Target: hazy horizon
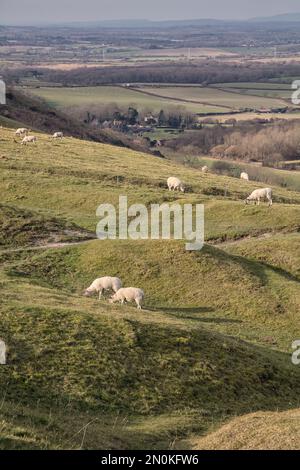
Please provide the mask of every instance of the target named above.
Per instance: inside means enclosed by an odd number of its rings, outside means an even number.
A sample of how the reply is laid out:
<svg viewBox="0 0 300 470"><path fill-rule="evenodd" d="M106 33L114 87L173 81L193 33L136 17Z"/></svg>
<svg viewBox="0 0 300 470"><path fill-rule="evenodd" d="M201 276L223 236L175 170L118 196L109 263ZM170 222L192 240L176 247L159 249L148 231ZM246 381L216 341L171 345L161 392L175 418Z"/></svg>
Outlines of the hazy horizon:
<svg viewBox="0 0 300 470"><path fill-rule="evenodd" d="M116 0L112 3L108 0L85 0L84 2L67 0L52 0L50 5L47 1L27 0L25 8L23 0L0 0L0 24L42 24L74 22L138 20L180 20L203 19L244 20L262 16L271 16L292 13L300 13L299 0L287 0L283 3L278 0L267 0L262 4L261 0L254 0L250 3L245 0L227 0L226 3L220 0L212 0L208 2L201 0L188 0L184 2L177 0L153 0L141 4L141 0L127 0L126 4L123 0Z"/></svg>

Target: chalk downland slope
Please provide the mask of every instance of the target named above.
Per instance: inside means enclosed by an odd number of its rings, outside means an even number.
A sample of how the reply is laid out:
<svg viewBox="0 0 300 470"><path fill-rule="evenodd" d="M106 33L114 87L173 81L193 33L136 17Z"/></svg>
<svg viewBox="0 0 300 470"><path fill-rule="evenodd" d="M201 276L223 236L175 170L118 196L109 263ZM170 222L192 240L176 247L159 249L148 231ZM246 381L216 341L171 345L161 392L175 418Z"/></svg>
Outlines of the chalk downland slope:
<svg viewBox="0 0 300 470"><path fill-rule="evenodd" d="M0 247L21 247L43 245L50 243L68 242L71 239L73 242L92 238L95 236L86 230L84 230L74 224L63 219L59 219L54 217L46 217L36 212L14 206L0 204Z"/></svg>
<svg viewBox="0 0 300 470"><path fill-rule="evenodd" d="M65 135L72 135L78 138L120 146L122 147L135 148L142 151L144 147L141 143L134 143L123 134L112 130L94 129L76 119L71 117L67 112L62 112L49 105L45 101L34 94L27 93L19 89L8 89L6 95L7 99L7 103L1 107L0 123L8 127L27 127L52 134L58 130L63 131Z"/></svg>
<svg viewBox="0 0 300 470"><path fill-rule="evenodd" d="M40 284L23 276L8 276L2 271L0 280L2 297L0 323L1 333L9 346L8 354L9 366L0 369L0 384L5 393L5 406L2 410L3 420L22 430L22 436L34 434L35 438L27 443L28 448L81 448L153 448L168 448L175 439L179 440L193 433L207 432L209 426L225 418L258 410L281 409L297 406L299 394L299 373L285 353L242 341L208 329L206 308L192 309L178 309L148 308L140 312L135 307L110 305L105 301L84 298L81 294ZM11 431L11 440L0 440L2 448L24 448L26 443ZM82 426L93 423L82 444L83 433ZM5 263L8 270L11 260ZM211 321L222 321L217 317Z"/></svg>
<svg viewBox="0 0 300 470"><path fill-rule="evenodd" d="M97 240L77 246L31 254L29 258L22 260L9 271L11 276L17 275L52 288L61 288L73 294L81 294L83 289L89 285L92 280L107 273L121 278L127 286L143 287L146 297L146 308L165 312L165 317L171 316L199 326L259 343L263 345L272 345L285 351L289 351L292 340L300 334L299 322L300 303L299 278L290 271L289 264L284 264L282 268L237 254L230 254L218 247L206 246L199 252L186 252L183 243L176 241L119 241L101 241ZM297 250L298 239L292 239L286 245L292 253Z"/></svg>
<svg viewBox="0 0 300 470"><path fill-rule="evenodd" d="M182 439L203 435L227 419L259 411L288 410L299 406L299 368L292 365L290 358L291 343L299 334L299 277L297 268L300 214L300 192L274 187L274 207L244 206L243 199L259 184L192 170L154 157L125 149L69 138L54 143L48 135L39 133L36 146L21 146L12 129L1 129L0 187L2 200L0 262L0 335L8 344L8 366L0 369L0 387L3 392L1 448L121 448L176 448ZM94 231L97 222L96 209L101 202L117 204L119 195L128 195L129 203L196 202L205 204L207 245L198 253L188 253L180 241L89 241L80 245L29 251L28 247L47 242L49 234L65 235L65 228ZM86 298L81 294L92 280L102 275L117 275L128 285L140 287L145 290L145 309L140 312L132 306L109 305L106 299ZM167 176L177 176L189 185L187 193L171 194L166 187ZM281 249L280 239L289 253L286 257Z"/></svg>
<svg viewBox="0 0 300 470"><path fill-rule="evenodd" d="M286 412L260 412L247 415L234 419L216 431L202 438L195 438L191 440L192 448L196 450L300 450L300 410L297 409Z"/></svg>

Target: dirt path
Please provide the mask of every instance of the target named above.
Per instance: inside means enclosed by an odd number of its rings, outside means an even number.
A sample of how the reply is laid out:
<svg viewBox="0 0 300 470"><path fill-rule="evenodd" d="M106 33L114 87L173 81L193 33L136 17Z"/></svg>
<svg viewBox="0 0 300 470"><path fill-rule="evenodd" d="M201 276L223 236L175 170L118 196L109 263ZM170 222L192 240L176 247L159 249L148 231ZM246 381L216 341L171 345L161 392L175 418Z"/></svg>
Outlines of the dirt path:
<svg viewBox="0 0 300 470"><path fill-rule="evenodd" d="M300 233L296 230L294 230L290 232L282 231L278 230L280 231L275 231L260 233L262 234L252 235L246 235L246 236L231 240L219 241L211 241L205 242L208 244L213 246L217 248L219 248L236 245L245 242L254 240L258 241L263 240L265 240L277 235L292 234Z"/></svg>
<svg viewBox="0 0 300 470"><path fill-rule="evenodd" d="M228 246L233 246L245 242L254 240L258 241L265 240L277 235L292 234L300 233L296 230L289 232L288 231L270 231L255 235L250 235L242 236L238 238L234 239L214 241L214 240L205 241L205 244L219 248L225 248ZM27 251L37 251L45 249L54 249L75 246L84 244L97 239L88 238L80 241L68 242L54 242L31 246L27 246L15 248L11 248L0 250L0 254Z"/></svg>
<svg viewBox="0 0 300 470"><path fill-rule="evenodd" d="M36 251L46 249L64 248L65 247L80 245L87 243L93 240L96 240L96 238L94 239L89 238L84 240L71 242L55 242L37 245L31 246L27 246L15 248L10 248L0 251L0 255L2 254L9 253L27 251Z"/></svg>

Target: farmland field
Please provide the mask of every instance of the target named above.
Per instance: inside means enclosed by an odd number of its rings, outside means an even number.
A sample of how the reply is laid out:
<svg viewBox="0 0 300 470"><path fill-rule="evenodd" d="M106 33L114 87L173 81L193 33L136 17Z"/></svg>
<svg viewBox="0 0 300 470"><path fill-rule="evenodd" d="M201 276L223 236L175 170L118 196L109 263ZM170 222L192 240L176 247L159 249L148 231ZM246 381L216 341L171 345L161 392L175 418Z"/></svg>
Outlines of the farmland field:
<svg viewBox="0 0 300 470"><path fill-rule="evenodd" d="M212 87L223 88L246 89L246 90L250 89L257 90L291 90L291 85L289 84L280 83L268 82L235 82L233 83L217 83L211 86L214 86Z"/></svg>
<svg viewBox="0 0 300 470"><path fill-rule="evenodd" d="M263 98L282 99L288 101L292 104L291 100L293 91L290 84L272 83L235 83L230 83L216 84L212 86L226 91L230 91L238 93L244 95L252 95L259 96ZM262 98L262 106L266 104Z"/></svg>
<svg viewBox="0 0 300 470"><path fill-rule="evenodd" d="M75 106L95 104L107 105L113 103L126 107L130 106L134 106L139 109L143 109L147 108L157 112L161 109L166 108L171 108L178 105L193 113L206 113L226 110L222 106L214 105L191 103L182 101L172 100L167 97L161 97L150 96L131 89L127 89L123 87L109 86L100 86L98 87L81 87L59 88L43 87L45 88L31 88L30 92L44 99L51 105L59 107Z"/></svg>
<svg viewBox="0 0 300 470"><path fill-rule="evenodd" d="M174 86L140 86L137 88L128 88L112 86L99 86L97 87L53 87L29 88L30 92L44 99L53 106L62 107L96 104L106 105L114 103L124 107L133 106L139 110L144 109L148 109L157 112L161 109L171 108L175 106L180 106L189 112L203 114L209 113L226 112L243 108L282 107L287 106L286 102L280 99L280 96L287 97L289 92L285 91L281 92L271 92L272 96L263 96L270 92L255 91L250 90L248 95L248 89L241 88L240 90L229 87L226 89L215 89L210 87ZM261 92L262 96L252 96L252 94L260 94ZM278 93L278 99L276 93Z"/></svg>
<svg viewBox="0 0 300 470"><path fill-rule="evenodd" d="M217 119L221 123L223 123L229 119L234 119L238 121L246 121L256 119L264 119L268 120L272 119L289 120L300 119L300 109L299 112L285 113L281 114L269 112L268 113L264 112L258 112L260 113L252 112L242 112L237 114L235 113L231 114L229 113L225 115L221 114L220 115L216 114L213 119Z"/></svg>
<svg viewBox="0 0 300 470"><path fill-rule="evenodd" d="M232 89L215 89L212 87L162 87L143 87L142 90L146 92L150 92L167 98L174 97L178 99L196 101L203 103L212 104L232 109L247 108L276 107L282 107L287 104L275 97L269 98L263 96L259 97L249 95L246 93L234 93Z"/></svg>

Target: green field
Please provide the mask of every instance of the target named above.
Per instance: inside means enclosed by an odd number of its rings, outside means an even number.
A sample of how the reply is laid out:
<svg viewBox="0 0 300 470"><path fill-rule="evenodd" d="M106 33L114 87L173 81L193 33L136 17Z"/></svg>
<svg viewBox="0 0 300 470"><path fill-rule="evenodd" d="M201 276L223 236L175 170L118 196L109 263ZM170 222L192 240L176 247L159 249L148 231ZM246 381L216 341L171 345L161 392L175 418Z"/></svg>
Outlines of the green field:
<svg viewBox="0 0 300 470"><path fill-rule="evenodd" d="M130 106L136 107L139 111L152 111L157 113L162 109L170 109L180 106L183 110L195 113L203 114L234 111L246 108L258 109L263 108L279 108L286 107L291 97L291 91L287 85L281 85L273 84L252 84L243 83L239 84L222 84L210 87L192 86L141 86L129 89L121 86L75 87L51 87L29 88L30 92L46 100L50 105L60 108L75 106L99 105L103 106L114 104L126 108Z"/></svg>
<svg viewBox="0 0 300 470"><path fill-rule="evenodd" d="M78 87L58 88L52 87L34 88L30 89L30 92L44 99L50 104L54 106L61 107L88 105L107 105L112 103L125 108L132 106L136 107L139 111L147 109L157 113L162 109L168 109L180 106L187 111L198 113L221 112L225 109L221 107L202 104L183 102L166 98L161 98L141 93L127 88L115 86L99 86L97 87Z"/></svg>
<svg viewBox="0 0 300 470"><path fill-rule="evenodd" d="M58 142L39 132L37 145L22 146L14 140L14 129L2 128L0 132L1 145L0 268L1 306L0 325L1 337L8 343L8 366L0 368L0 381L2 392L0 449L175 449L196 447L194 442L232 418L259 411L276 412L299 407L300 368L291 364L291 343L300 338L299 251L300 209L300 192L274 185L274 206L245 206L244 199L254 188L263 187L263 183L249 182L185 167L167 160L121 148L69 138ZM129 203L204 203L206 244L200 252L186 252L182 241L89 240L79 244L70 244L88 236L87 229L93 234L97 223L96 208L101 203L117 203L119 195L128 195ZM140 312L133 306L110 305L106 299L84 298L81 293L93 279L102 275L119 275L125 284L140 287L145 291L145 308ZM187 185L187 193L168 193L165 180L172 175L180 177ZM293 448L300 448L299 439L293 441Z"/></svg>
<svg viewBox="0 0 300 470"><path fill-rule="evenodd" d="M291 84L285 83L263 82L234 82L230 83L225 82L227 83L219 83L212 85L213 87L220 88L229 88L249 90L271 90L275 91L280 90L287 91L291 91Z"/></svg>
<svg viewBox="0 0 300 470"><path fill-rule="evenodd" d="M267 82L247 82L225 83L221 83L212 85L213 87L220 88L225 91L230 91L241 94L246 95L253 95L264 98L274 99L278 99L291 100L292 92L291 86L292 80L290 84L275 83ZM264 106L266 103L264 100Z"/></svg>
<svg viewBox="0 0 300 470"><path fill-rule="evenodd" d="M151 92L168 98L175 97L178 99L196 101L203 103L212 104L232 109L249 108L276 107L284 107L286 104L275 96L270 97L265 97L262 92L261 96L252 96L252 91L248 94L248 90L244 88L240 90L228 87L224 83L222 89L216 89L213 87L145 87L141 88L147 92Z"/></svg>

